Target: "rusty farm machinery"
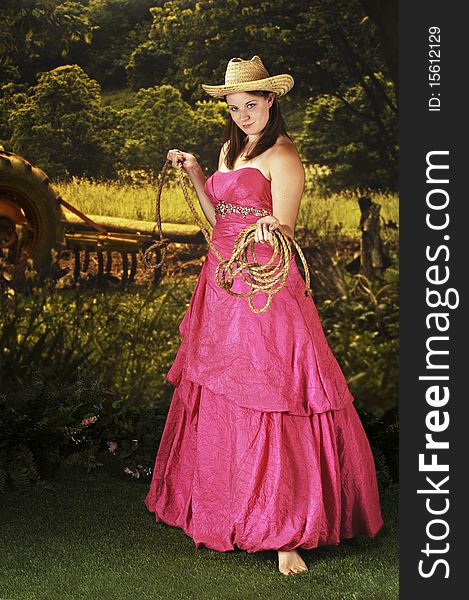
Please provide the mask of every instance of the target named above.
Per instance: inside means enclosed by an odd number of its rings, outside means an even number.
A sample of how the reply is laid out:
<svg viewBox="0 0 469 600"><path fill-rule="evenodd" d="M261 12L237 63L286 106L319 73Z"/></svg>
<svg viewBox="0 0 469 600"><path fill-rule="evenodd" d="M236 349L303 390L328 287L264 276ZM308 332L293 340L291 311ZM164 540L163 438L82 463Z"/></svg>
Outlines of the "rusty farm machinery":
<svg viewBox="0 0 469 600"><path fill-rule="evenodd" d="M205 238L197 225L164 224L164 238L158 223L105 216L85 215L59 195L44 172L17 154L0 149L0 257L10 268L2 272L12 286L21 285L27 265L31 265L41 278L62 276L64 272L70 272L75 282L91 272L98 283L109 279L118 280L122 286L135 280L139 262L145 257L145 266L153 267L152 284L157 285L161 277L162 256L168 242L202 244ZM68 266L64 269L54 269L54 255L69 257Z"/></svg>

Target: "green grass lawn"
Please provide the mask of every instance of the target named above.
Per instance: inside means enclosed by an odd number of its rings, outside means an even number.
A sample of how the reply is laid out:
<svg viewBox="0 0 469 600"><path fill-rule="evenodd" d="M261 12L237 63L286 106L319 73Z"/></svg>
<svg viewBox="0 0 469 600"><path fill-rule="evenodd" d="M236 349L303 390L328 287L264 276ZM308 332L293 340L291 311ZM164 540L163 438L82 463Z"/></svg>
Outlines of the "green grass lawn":
<svg viewBox="0 0 469 600"><path fill-rule="evenodd" d="M278 572L276 551L253 553L237 550L223 553L204 548L196 549L192 540L181 530L156 521L154 515L148 512L143 503L150 483L98 471L88 475L85 471L68 468L46 485L35 486L23 494L9 492L2 496L2 522L0 538L2 557L0 564L0 599L5 600L155 600L163 599L226 600L288 599L317 600L393 600L398 598L398 551L397 494L386 491L382 499L384 527L374 539L363 538L309 551L300 550L310 571L286 577Z"/></svg>

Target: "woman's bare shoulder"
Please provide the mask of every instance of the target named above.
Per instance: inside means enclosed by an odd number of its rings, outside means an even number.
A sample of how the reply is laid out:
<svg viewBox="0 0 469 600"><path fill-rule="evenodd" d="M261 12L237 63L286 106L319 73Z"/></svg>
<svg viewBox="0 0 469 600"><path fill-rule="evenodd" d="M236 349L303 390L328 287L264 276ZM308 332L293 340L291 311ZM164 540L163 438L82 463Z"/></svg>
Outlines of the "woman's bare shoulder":
<svg viewBox="0 0 469 600"><path fill-rule="evenodd" d="M272 149L275 154L280 153L292 153L299 156L296 146L292 140L286 136L281 135L277 140Z"/></svg>
<svg viewBox="0 0 469 600"><path fill-rule="evenodd" d="M275 144L269 150L269 155L268 157L270 170L287 166L288 168L303 169L303 167L300 156L295 144L286 136L280 136Z"/></svg>

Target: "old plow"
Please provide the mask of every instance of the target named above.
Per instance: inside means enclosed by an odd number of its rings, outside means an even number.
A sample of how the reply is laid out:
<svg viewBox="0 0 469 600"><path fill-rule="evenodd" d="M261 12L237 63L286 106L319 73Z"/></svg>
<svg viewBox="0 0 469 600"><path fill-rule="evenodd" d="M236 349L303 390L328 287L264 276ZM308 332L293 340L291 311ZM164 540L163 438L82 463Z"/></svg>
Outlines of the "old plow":
<svg viewBox="0 0 469 600"><path fill-rule="evenodd" d="M151 268L153 285L157 285L162 275L162 264L168 243L199 244L204 242L204 237L198 226L124 219L109 216L85 215L58 194L43 171L16 154L0 149L0 245L2 265L0 276L11 285L22 284L28 264L37 272L41 280L45 278L57 279L67 275L77 281L86 277L96 280L98 284L111 280L123 286L136 280L137 270Z"/></svg>

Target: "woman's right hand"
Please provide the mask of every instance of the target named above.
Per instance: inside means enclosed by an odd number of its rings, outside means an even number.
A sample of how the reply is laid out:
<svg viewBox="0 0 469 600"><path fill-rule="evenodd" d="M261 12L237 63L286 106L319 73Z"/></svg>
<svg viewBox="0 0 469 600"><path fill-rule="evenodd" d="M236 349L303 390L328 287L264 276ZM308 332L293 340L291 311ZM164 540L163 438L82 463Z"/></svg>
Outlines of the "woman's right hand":
<svg viewBox="0 0 469 600"><path fill-rule="evenodd" d="M184 152L178 149L172 149L167 152L167 157L175 168L177 167L178 163L181 163L183 170L187 173L196 167L198 164L196 157L190 153Z"/></svg>

